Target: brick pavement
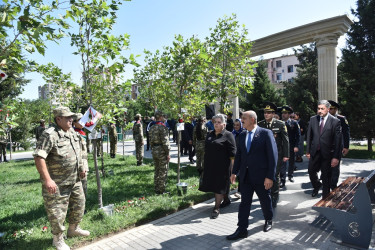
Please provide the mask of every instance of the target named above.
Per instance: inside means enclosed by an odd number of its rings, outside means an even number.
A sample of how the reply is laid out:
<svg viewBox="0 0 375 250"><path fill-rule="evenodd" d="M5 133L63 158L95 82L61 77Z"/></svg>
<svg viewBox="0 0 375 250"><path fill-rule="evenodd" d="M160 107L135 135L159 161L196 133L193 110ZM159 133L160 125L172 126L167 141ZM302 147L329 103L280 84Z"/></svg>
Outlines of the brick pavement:
<svg viewBox="0 0 375 250"><path fill-rule="evenodd" d="M307 171L307 161L305 157L303 163L297 163L298 169L295 173L295 183L287 182L286 187L281 191L280 202L275 210L273 222L273 229L267 233L262 232L264 221L258 199L254 200L250 216L249 237L238 241L226 241L225 236L234 232L237 227L237 214L239 201L232 196L232 204L228 207L221 209L221 213L217 219L213 220L209 218L214 203L213 199L207 201L165 217L146 224L109 237L78 249L111 249L115 250L126 249L287 249L351 249L335 243L339 238L332 224L310 208L322 197L311 198L312 187L309 182ZM352 175L365 176L375 169L374 161L343 159L341 166L340 182ZM375 249L375 230L373 230L371 249Z"/></svg>

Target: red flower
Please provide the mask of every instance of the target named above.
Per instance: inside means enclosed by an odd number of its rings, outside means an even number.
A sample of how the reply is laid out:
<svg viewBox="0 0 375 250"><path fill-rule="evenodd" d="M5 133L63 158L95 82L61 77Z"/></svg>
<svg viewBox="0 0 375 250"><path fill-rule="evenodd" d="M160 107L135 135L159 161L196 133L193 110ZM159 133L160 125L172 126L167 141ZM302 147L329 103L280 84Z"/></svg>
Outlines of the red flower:
<svg viewBox="0 0 375 250"><path fill-rule="evenodd" d="M42 228L42 232L46 232L48 228L49 227L45 226Z"/></svg>
<svg viewBox="0 0 375 250"><path fill-rule="evenodd" d="M17 236L17 232L14 232L13 235L13 237L16 237Z"/></svg>

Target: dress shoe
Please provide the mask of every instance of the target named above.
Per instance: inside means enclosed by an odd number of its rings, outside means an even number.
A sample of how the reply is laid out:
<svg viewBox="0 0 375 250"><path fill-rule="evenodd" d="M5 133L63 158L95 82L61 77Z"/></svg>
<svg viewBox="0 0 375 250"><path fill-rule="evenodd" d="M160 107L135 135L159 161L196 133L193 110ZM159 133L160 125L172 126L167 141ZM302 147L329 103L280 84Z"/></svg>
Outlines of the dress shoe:
<svg viewBox="0 0 375 250"><path fill-rule="evenodd" d="M223 208L229 206L231 203L232 202L228 199L225 200L224 198L224 201L220 204L220 208Z"/></svg>
<svg viewBox="0 0 375 250"><path fill-rule="evenodd" d="M320 188L322 184L319 183L319 185L316 189L315 187L312 193L312 197L316 197L318 195Z"/></svg>
<svg viewBox="0 0 375 250"><path fill-rule="evenodd" d="M281 181L280 188L284 188L285 186L285 181Z"/></svg>
<svg viewBox="0 0 375 250"><path fill-rule="evenodd" d="M294 171L297 171L297 167L295 165L294 167Z"/></svg>
<svg viewBox="0 0 375 250"><path fill-rule="evenodd" d="M288 178L290 182L294 183L294 178L292 177L290 177Z"/></svg>
<svg viewBox="0 0 375 250"><path fill-rule="evenodd" d="M219 216L220 212L219 209L215 208L214 209L211 214L211 218L210 216L211 219L215 219Z"/></svg>
<svg viewBox="0 0 375 250"><path fill-rule="evenodd" d="M272 228L272 220L266 220L265 223L263 230L265 232L267 232L271 230Z"/></svg>
<svg viewBox="0 0 375 250"><path fill-rule="evenodd" d="M236 240L242 238L247 238L248 236L248 231L246 230L242 230L242 232L239 228L232 234L227 236L226 239L229 240Z"/></svg>

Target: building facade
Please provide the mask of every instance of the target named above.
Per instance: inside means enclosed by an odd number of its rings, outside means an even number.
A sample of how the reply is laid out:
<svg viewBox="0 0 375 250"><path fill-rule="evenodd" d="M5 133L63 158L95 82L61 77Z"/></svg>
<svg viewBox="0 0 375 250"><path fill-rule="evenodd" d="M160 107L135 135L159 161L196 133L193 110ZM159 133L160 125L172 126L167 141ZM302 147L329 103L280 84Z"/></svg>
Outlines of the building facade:
<svg viewBox="0 0 375 250"><path fill-rule="evenodd" d="M282 82L289 81L287 82L292 82L293 80L296 76L297 75L296 70L297 66L299 63L298 58L294 55L285 55L287 56L275 57L277 58L266 59L267 73L270 80L277 88L283 88L283 86Z"/></svg>

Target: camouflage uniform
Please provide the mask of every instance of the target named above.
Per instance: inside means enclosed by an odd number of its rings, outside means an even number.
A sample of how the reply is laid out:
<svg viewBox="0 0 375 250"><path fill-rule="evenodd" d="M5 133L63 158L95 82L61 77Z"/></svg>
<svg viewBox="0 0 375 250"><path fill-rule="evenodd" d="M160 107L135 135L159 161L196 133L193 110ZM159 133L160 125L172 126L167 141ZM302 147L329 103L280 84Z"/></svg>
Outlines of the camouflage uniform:
<svg viewBox="0 0 375 250"><path fill-rule="evenodd" d="M137 165L141 165L143 162L144 153L143 140L144 140L143 133L143 127L141 121L142 120L139 120L134 123L133 130L133 138L135 142L136 154L137 161Z"/></svg>
<svg viewBox="0 0 375 250"><path fill-rule="evenodd" d="M37 127L35 131L36 137L37 142L45 129L45 126L43 125L42 127L42 122L44 125L45 120L44 122L43 118L41 121L40 119L40 124L41 122L40 126Z"/></svg>
<svg viewBox="0 0 375 250"><path fill-rule="evenodd" d="M202 173L203 171L204 162L205 144L205 140L208 132L208 128L206 127L204 123L202 123L201 130L201 137L199 138L197 138L196 129L197 131L197 126L194 127L193 134L193 143L196 153L196 167L199 173Z"/></svg>
<svg viewBox="0 0 375 250"><path fill-rule="evenodd" d="M157 194L161 194L165 192L166 181L168 169L168 158L170 149L169 138L169 132L167 127L161 121L157 121L149 130L150 140L150 144L151 146L153 159L155 167L154 183L155 187L155 191Z"/></svg>
<svg viewBox="0 0 375 250"><path fill-rule="evenodd" d="M0 163L2 160L2 155L5 163L7 161L6 158L6 150L7 140L7 136L6 132L0 132Z"/></svg>
<svg viewBox="0 0 375 250"><path fill-rule="evenodd" d="M86 134L81 130L77 128L73 129L76 131L80 138L81 154L82 163L83 167L82 166L84 172L86 172L86 176L85 177L81 179L83 189L85 197L86 199L87 195L87 173L89 172L88 159L87 147L86 140Z"/></svg>
<svg viewBox="0 0 375 250"><path fill-rule="evenodd" d="M33 154L34 157L40 157L45 159L48 171L51 178L57 185L56 193L50 194L42 181L42 193L47 214L51 227L52 234L56 235L61 233L65 230L64 223L68 207L69 209L69 224L79 224L83 217L85 206L85 198L82 187L82 184L79 177L79 173L84 171L83 167L80 142L82 141L81 137L71 129L66 132L56 125L54 125L43 132Z"/></svg>
<svg viewBox="0 0 375 250"><path fill-rule="evenodd" d="M117 139L118 141L117 134L116 126L115 124L111 124L111 126L109 128L110 147L110 156L113 158L115 158L117 151Z"/></svg>

